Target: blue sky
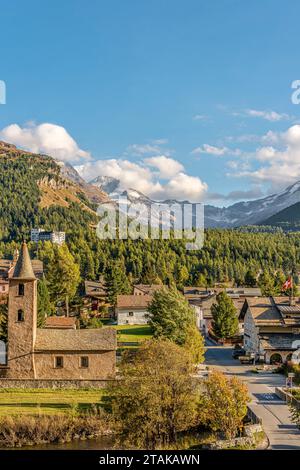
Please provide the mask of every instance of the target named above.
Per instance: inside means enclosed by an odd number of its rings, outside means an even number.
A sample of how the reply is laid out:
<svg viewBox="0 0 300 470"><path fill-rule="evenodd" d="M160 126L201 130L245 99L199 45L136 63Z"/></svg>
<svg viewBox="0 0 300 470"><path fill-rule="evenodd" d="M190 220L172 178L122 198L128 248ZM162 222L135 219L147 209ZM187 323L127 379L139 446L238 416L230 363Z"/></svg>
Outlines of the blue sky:
<svg viewBox="0 0 300 470"><path fill-rule="evenodd" d="M300 178L300 107L291 102L291 83L300 78L299 33L300 5L298 1L256 0L249 2L241 0L72 0L46 2L12 0L1 5L0 49L1 53L0 79L5 81L7 89L7 104L0 106L0 137L34 151L43 151L75 164L87 179L106 173L120 178L124 186L131 185L153 197L162 198L170 196L205 200L220 205L276 191Z"/></svg>

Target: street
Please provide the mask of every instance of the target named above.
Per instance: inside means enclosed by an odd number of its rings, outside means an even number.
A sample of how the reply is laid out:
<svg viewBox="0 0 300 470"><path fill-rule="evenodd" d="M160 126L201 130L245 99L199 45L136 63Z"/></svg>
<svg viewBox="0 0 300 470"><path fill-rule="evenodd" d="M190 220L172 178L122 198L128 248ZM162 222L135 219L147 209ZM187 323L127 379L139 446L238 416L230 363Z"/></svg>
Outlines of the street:
<svg viewBox="0 0 300 470"><path fill-rule="evenodd" d="M290 419L288 406L280 399L275 394L275 387L284 385L285 379L283 375L267 372L254 373L250 371L256 366L250 365L241 365L239 361L232 358L232 348L225 346L218 346L206 339L206 344L207 350L205 356L205 363L210 369L214 368L220 370L228 375L234 375L238 377L247 384L250 395L252 399L250 406L253 411L262 419L263 428L268 437L270 444L270 449L300 449L300 432Z"/></svg>

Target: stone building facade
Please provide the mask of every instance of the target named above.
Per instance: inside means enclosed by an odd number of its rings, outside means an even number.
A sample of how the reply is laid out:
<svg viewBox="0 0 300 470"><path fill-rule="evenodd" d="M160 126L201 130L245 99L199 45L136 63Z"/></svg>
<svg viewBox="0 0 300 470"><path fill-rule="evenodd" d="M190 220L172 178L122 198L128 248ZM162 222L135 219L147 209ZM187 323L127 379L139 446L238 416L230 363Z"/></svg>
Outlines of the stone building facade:
<svg viewBox="0 0 300 470"><path fill-rule="evenodd" d="M109 328L93 329L55 328L37 328L37 280L34 274L27 246L24 242L12 276L9 281L8 322L8 341L6 357L6 364L0 366L1 378L13 379L78 380L105 380L115 377L116 351L116 331Z"/></svg>

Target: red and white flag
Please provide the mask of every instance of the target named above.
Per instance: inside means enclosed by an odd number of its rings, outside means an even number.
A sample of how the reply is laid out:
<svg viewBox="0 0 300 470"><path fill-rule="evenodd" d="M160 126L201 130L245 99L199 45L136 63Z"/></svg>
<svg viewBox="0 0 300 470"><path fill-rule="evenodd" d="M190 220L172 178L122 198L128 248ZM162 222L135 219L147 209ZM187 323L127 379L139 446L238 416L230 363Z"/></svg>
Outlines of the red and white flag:
<svg viewBox="0 0 300 470"><path fill-rule="evenodd" d="M282 287L283 290L288 290L286 289L292 288L292 279L290 278L287 280L286 280Z"/></svg>

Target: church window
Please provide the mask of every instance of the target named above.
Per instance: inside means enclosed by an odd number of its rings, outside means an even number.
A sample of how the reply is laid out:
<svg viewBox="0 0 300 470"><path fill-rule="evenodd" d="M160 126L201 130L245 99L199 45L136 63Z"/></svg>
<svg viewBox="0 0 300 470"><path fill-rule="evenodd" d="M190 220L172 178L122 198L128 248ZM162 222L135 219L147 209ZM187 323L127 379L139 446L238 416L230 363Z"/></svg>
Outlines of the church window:
<svg viewBox="0 0 300 470"><path fill-rule="evenodd" d="M82 356L80 359L80 364L81 368L88 368L89 366L89 357L87 356Z"/></svg>
<svg viewBox="0 0 300 470"><path fill-rule="evenodd" d="M20 296L24 296L24 284L20 283L18 286L18 295Z"/></svg>
<svg viewBox="0 0 300 470"><path fill-rule="evenodd" d="M23 322L24 320L24 311L21 309L19 309L17 313L17 318L18 322Z"/></svg>
<svg viewBox="0 0 300 470"><path fill-rule="evenodd" d="M61 356L56 356L55 359L55 368L63 368L63 357Z"/></svg>

